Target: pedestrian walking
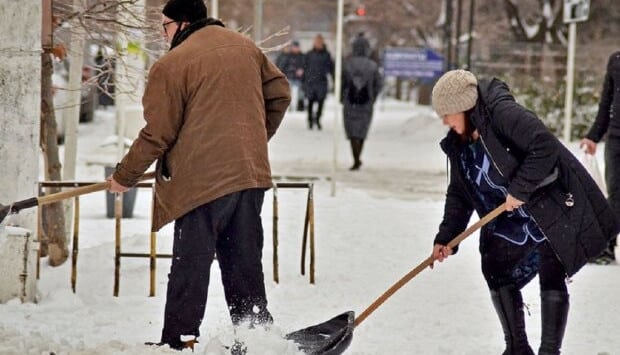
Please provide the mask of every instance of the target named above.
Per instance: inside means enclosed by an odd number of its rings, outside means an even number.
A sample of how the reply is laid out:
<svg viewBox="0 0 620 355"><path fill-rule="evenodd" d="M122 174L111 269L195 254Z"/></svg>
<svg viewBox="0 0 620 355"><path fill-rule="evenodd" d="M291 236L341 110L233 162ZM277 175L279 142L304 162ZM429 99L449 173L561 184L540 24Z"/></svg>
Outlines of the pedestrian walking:
<svg viewBox="0 0 620 355"><path fill-rule="evenodd" d="M346 135L350 142L352 154L354 163L349 170L359 170L362 164L360 158L364 143L372 120L374 105L382 86L382 80L378 64L370 58L371 47L368 40L361 33L353 40L351 56L345 60L343 67L343 86L342 90L343 114Z"/></svg>
<svg viewBox="0 0 620 355"><path fill-rule="evenodd" d="M580 145L585 148L587 154L595 155L597 146L606 134L604 158L605 162L605 180L607 188L608 200L619 219L620 217L620 51L612 54L608 60L597 116L587 135L581 141ZM615 250L617 243L617 236L610 240L607 248L598 256L592 259L592 263L605 265L616 261Z"/></svg>
<svg viewBox="0 0 620 355"><path fill-rule="evenodd" d="M309 129L312 129L315 124L319 130L322 129L321 120L324 102L328 91L328 77L334 75L334 64L331 55L327 49L322 35L318 34L314 39L313 48L305 54L303 82L303 90L307 98L308 122Z"/></svg>
<svg viewBox="0 0 620 355"><path fill-rule="evenodd" d="M166 345L179 350L192 345L200 334L199 328L204 317L210 278L210 268L216 254L220 268L225 297L233 324L266 325L273 321L267 305L262 264L263 230L261 223L261 210L265 190L272 186L267 142L276 132L290 101L289 87L285 77L252 41L242 34L226 29L220 21L207 17L207 10L202 0L168 0L162 11L162 33L170 45L170 51L151 66L143 99L145 126L110 178L110 192L123 192L137 183L138 179L153 162L157 160L153 225L155 231L174 220L174 238L172 264L169 275L161 341L156 345ZM242 353L241 345L236 343L232 352ZM193 336L194 340L182 340L182 336Z"/></svg>
<svg viewBox="0 0 620 355"><path fill-rule="evenodd" d="M290 46L286 46L276 58L276 65L285 75L290 84L291 90L292 102L296 104L296 111L305 111L305 99L302 88L302 82L304 70L304 55L301 51L299 44L299 42L295 40L291 42Z"/></svg>
<svg viewBox="0 0 620 355"><path fill-rule="evenodd" d="M478 83L477 79L470 71L454 70L446 73L438 80L432 91L432 106L450 131L440 144L449 161L450 171L443 218L434 241L433 257L440 262L459 249L447 247L448 243L465 229L474 210L482 217L501 204L506 202L506 211L480 230L480 247L482 272L490 290L491 299L502 326L506 347L504 354L534 354L527 340L521 289L538 274L539 280L542 323L539 355L559 354L568 318L569 295L565 279L572 276L592 257L598 255L619 231L618 221L601 191L581 164L545 126L534 113L516 103L506 84L496 78Z"/></svg>

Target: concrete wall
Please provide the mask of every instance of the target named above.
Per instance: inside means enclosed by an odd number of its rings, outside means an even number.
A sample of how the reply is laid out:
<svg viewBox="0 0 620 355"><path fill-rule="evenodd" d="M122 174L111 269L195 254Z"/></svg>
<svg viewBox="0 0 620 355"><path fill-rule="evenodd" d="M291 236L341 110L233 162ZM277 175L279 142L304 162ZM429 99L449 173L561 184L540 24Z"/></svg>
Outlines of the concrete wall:
<svg viewBox="0 0 620 355"><path fill-rule="evenodd" d="M27 229L12 227L7 227L0 230L0 271L0 303L5 303L10 300L14 299L18 299L22 302L35 302L37 297L36 280L36 262L38 250L38 243L32 242L32 238L30 233Z"/></svg>
<svg viewBox="0 0 620 355"><path fill-rule="evenodd" d="M0 64L0 146L0 205L36 196L36 183L39 178L39 164L40 150L39 146L40 122L41 16L41 0L0 0ZM36 226L36 209L28 209L15 216L8 216L4 223L21 226L34 231Z"/></svg>

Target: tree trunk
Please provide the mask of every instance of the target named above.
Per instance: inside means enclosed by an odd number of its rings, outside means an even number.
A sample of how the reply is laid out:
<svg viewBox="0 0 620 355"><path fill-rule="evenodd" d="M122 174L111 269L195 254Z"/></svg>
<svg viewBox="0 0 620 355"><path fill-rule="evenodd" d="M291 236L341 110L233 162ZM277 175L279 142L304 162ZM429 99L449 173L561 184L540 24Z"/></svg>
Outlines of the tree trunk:
<svg viewBox="0 0 620 355"><path fill-rule="evenodd" d="M50 54L43 52L42 57L41 86L41 147L44 158L45 180L52 181L57 181L61 180L61 166L59 155L57 140L57 127L53 103L52 81L53 67L52 59ZM68 258L68 249L65 234L64 212L62 202L42 206L42 218L41 255L49 255L49 261L50 265L55 266L61 265ZM52 193L59 192L60 188L48 188L45 193Z"/></svg>

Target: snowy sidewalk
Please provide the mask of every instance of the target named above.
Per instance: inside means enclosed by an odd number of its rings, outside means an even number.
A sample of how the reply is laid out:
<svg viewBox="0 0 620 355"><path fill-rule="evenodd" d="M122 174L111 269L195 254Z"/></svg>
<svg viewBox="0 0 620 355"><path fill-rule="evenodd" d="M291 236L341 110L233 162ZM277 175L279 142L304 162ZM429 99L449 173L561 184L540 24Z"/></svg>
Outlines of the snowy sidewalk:
<svg viewBox="0 0 620 355"><path fill-rule="evenodd" d="M265 233L264 270L270 309L276 322L272 333L243 334L249 346L249 355L291 355L296 353L290 343L280 341L278 335L324 321L346 310L362 311L396 281L427 257L442 214L445 185L445 158L437 145L446 130L428 108L395 102L385 102L385 109L376 112L362 157L364 164L361 171L349 173L350 158L348 144L340 127L336 197L330 196L330 183L325 177L331 174L333 130L333 103L328 101L325 109L323 131L308 131L304 113L291 112L269 146L274 174L321 177L314 183L317 245L316 285L309 285L307 276L298 275L305 197L304 191L280 192L280 284L272 282L272 224L271 191L266 196L262 214ZM158 259L156 297L148 297L148 259L122 259L120 297L112 298L114 265L114 221L105 217L105 198L102 192L82 197L80 250L76 295L70 291L70 263L51 269L43 258L39 288L41 296L38 304L20 304L16 302L0 305L0 355L35 354L175 354L171 350L146 348L141 343L160 339L169 260ZM465 354L500 354L503 350L503 336L479 267L477 234L464 241L458 254L432 270L425 270L379 308L355 330L352 344L347 353L356 355ZM570 283L571 309L563 350L564 355L620 355L620 338L615 327L620 318L617 308L620 291L619 266L595 266L587 265ZM211 271L210 298L195 354L226 355L221 345L231 343L232 333L219 276L219 269L215 263ZM110 112L101 112L92 124L80 125L78 180L103 180L102 166L85 164L95 158L108 158L109 153L101 150L97 143L113 133L114 121ZM123 249L129 252L147 252L150 214L150 194L140 190L133 218L123 220ZM526 318L531 345L536 348L539 341L540 315L537 279L525 288L524 298L532 314ZM169 253L171 248L172 224L158 232L158 252Z"/></svg>

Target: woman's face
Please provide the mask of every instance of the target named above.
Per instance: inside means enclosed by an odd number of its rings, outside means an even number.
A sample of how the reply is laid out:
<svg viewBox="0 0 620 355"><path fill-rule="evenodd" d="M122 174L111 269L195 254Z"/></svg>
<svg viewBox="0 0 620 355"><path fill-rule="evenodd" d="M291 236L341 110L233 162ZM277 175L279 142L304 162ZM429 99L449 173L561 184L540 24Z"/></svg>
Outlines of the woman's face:
<svg viewBox="0 0 620 355"><path fill-rule="evenodd" d="M443 124L447 126L454 131L460 135L466 134L466 129L467 129L465 113L461 111L460 113L448 114L442 117Z"/></svg>

